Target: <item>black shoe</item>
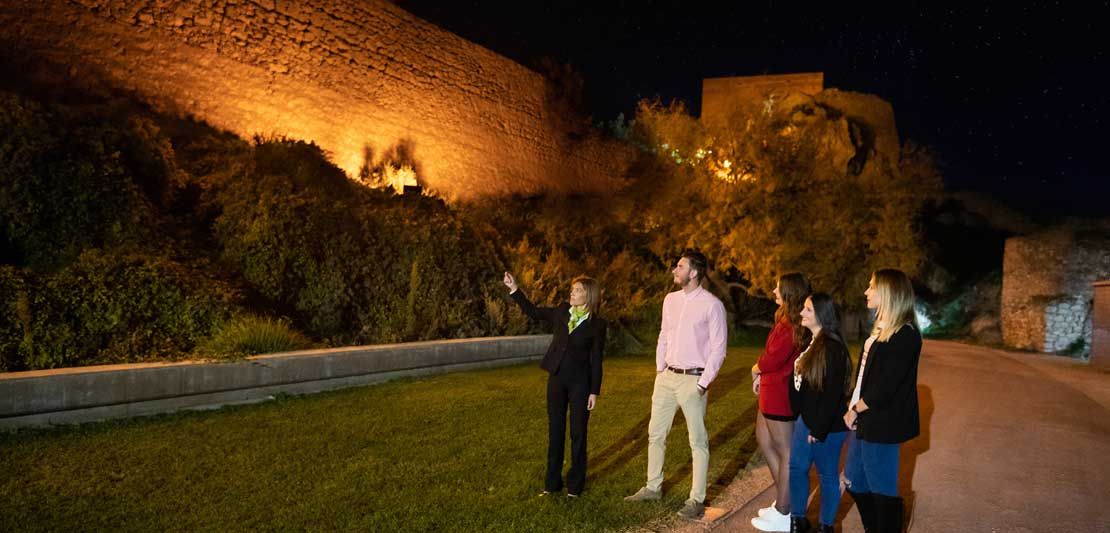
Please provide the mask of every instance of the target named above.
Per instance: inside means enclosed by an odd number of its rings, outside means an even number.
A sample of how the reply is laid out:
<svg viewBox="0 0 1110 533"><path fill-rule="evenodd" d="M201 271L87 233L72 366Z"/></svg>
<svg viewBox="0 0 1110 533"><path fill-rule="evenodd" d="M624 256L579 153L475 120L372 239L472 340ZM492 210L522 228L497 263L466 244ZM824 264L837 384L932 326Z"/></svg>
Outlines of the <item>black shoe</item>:
<svg viewBox="0 0 1110 533"><path fill-rule="evenodd" d="M819 524L818 533L835 533L834 527L833 525Z"/></svg>
<svg viewBox="0 0 1110 533"><path fill-rule="evenodd" d="M888 496L880 494L873 494L877 517L876 533L903 533L903 515L904 503L902 498Z"/></svg>
<svg viewBox="0 0 1110 533"><path fill-rule="evenodd" d="M850 490L845 490L855 502L865 533L878 533L878 519L876 506L875 495L869 492L865 493L854 492Z"/></svg>
<svg viewBox="0 0 1110 533"><path fill-rule="evenodd" d="M811 530L811 525L807 517L790 516L790 533L809 533Z"/></svg>

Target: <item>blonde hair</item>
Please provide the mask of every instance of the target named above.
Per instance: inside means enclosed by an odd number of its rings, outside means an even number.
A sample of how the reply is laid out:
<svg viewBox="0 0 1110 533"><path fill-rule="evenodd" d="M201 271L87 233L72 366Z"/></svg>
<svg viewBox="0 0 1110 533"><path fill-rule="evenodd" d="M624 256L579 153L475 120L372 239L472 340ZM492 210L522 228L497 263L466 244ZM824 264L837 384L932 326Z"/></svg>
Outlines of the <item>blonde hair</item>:
<svg viewBox="0 0 1110 533"><path fill-rule="evenodd" d="M592 317L597 317L600 305L600 287L598 283L595 279L585 276L578 276L571 281L571 288L576 283L581 284L586 293L586 305Z"/></svg>
<svg viewBox="0 0 1110 533"><path fill-rule="evenodd" d="M885 342L904 325L908 324L919 330L914 309L915 297L912 284L905 273L896 269L881 269L874 272L870 284L874 286L879 302L872 334L881 342Z"/></svg>

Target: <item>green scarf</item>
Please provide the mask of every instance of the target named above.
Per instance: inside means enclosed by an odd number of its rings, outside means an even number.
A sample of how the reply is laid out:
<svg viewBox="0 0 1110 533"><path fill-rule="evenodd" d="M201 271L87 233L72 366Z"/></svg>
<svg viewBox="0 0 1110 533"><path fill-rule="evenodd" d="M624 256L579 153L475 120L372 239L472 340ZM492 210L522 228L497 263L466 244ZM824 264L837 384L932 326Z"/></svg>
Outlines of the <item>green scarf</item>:
<svg viewBox="0 0 1110 533"><path fill-rule="evenodd" d="M582 323L589 315L588 307L578 310L571 306L570 311L570 319L568 323L568 333L573 332L576 327Z"/></svg>

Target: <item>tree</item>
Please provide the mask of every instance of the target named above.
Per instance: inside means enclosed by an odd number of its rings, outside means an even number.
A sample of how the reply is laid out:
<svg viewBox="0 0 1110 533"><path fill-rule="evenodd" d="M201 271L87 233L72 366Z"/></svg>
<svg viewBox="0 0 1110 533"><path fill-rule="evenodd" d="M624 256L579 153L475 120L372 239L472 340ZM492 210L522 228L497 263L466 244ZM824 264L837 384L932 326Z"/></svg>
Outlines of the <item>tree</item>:
<svg viewBox="0 0 1110 533"><path fill-rule="evenodd" d="M769 295L781 273L802 270L818 290L833 293L844 306L857 307L872 270L885 267L899 268L914 276L925 260L917 218L925 202L940 189L939 176L926 152L910 149L902 166L900 154L880 154L872 138L883 129L816 101L801 97L785 99L771 110L758 105L737 109L729 117L707 124L690 116L681 105L641 102L635 123L633 141L651 148L632 166L636 183L631 187L643 217L644 230L656 233L651 248L660 257L687 247L698 247L714 259L718 272L734 268L751 283L750 293Z"/></svg>

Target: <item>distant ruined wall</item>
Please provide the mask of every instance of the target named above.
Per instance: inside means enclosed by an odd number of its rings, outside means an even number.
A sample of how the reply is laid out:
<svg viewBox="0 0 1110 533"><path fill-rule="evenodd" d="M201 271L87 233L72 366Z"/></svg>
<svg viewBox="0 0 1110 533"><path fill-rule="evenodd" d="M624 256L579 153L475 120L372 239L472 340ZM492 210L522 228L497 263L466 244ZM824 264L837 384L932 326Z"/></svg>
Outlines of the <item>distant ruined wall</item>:
<svg viewBox="0 0 1110 533"><path fill-rule="evenodd" d="M0 43L19 54L32 54L69 67L75 78L96 78L134 93L161 110L195 117L242 136L278 134L317 142L347 173L354 174L363 162L365 146L380 154L403 142L412 146L424 184L450 198L469 198L494 192L593 191L613 187L620 171L611 164L613 146L597 139L574 141L552 128L544 80L539 74L380 0L5 0L0 7Z"/></svg>
<svg viewBox="0 0 1110 533"><path fill-rule="evenodd" d="M700 121L707 126L743 128L743 122L755 114L771 115L792 127L806 127L820 130L820 144L816 156L818 166L842 170L846 176L855 176L863 182L880 183L900 170L901 144L891 104L874 95L824 88L823 73L808 73L704 79Z"/></svg>
<svg viewBox="0 0 1110 533"><path fill-rule="evenodd" d="M738 107L766 101L773 96L774 100L780 102L788 95L797 94L813 96L824 90L823 72L773 75L725 77L703 79L701 111L701 120L711 122L726 118L728 114Z"/></svg>
<svg viewBox="0 0 1110 533"><path fill-rule="evenodd" d="M1080 348L1073 355L1086 356L1091 353L1093 334L1092 316L1095 280L1110 278L1110 241L1104 234L1063 226L1026 236L1010 238L1005 243L1001 305L1003 343L1010 347L1053 353L1065 352L1074 347Z"/></svg>

